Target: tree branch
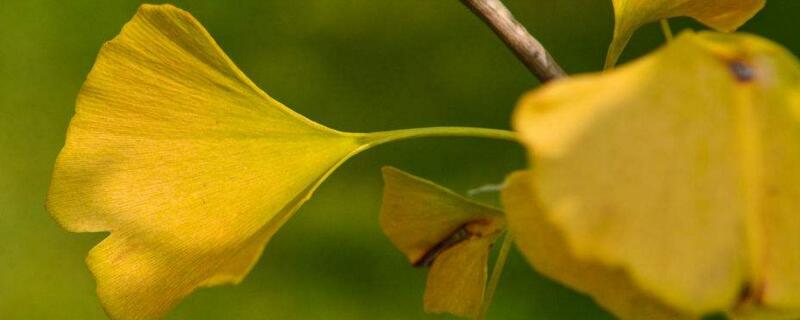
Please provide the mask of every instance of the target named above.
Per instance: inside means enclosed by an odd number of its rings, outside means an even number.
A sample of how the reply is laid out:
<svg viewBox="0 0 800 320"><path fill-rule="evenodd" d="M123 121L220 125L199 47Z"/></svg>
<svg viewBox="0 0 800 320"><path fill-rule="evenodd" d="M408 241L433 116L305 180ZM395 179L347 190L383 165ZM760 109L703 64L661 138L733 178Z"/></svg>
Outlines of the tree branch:
<svg viewBox="0 0 800 320"><path fill-rule="evenodd" d="M540 81L545 82L556 79L565 77L566 73L563 70L538 40L537 40L515 19L511 13L500 0L460 0L487 24L504 42L514 53L518 58Z"/></svg>

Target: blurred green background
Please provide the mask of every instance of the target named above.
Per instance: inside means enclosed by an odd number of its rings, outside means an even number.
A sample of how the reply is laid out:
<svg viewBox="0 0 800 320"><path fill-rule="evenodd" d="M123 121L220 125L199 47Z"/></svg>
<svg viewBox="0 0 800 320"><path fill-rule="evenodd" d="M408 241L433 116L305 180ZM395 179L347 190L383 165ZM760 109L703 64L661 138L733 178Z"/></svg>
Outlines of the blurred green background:
<svg viewBox="0 0 800 320"><path fill-rule="evenodd" d="M310 118L341 130L364 131L439 125L457 125L505 128L518 95L537 85L535 79L476 17L455 0L334 0L298 1L276 0L228 1L175 1L199 19L242 70L271 95ZM112 38L137 9L138 1L107 1L5 0L0 3L0 319L104 319L104 315L96 297L93 280L82 259L103 234L71 234L60 229L43 208L54 158L61 147L76 95L102 43ZM442 318L421 312L425 271L411 267L382 234L377 222L382 184L378 169L383 165L394 165L462 192L483 184L500 182L508 172L525 166L522 150L512 143L471 139L432 139L395 143L365 153L348 162L321 187L314 198L275 236L258 265L242 285L199 290L178 306L169 319L403 319ZM605 0L507 0L507 5L551 51L569 73L599 70L612 30L611 3ZM517 252L513 250L490 313L490 319L611 319L590 300L537 275ZM770 0L766 8L743 29L782 43L796 54L800 52L800 38L797 34L800 0ZM664 42L657 25L648 25L636 35L624 58L631 59ZM702 28L687 18L673 20L674 29ZM483 195L480 199L496 203L496 195Z"/></svg>

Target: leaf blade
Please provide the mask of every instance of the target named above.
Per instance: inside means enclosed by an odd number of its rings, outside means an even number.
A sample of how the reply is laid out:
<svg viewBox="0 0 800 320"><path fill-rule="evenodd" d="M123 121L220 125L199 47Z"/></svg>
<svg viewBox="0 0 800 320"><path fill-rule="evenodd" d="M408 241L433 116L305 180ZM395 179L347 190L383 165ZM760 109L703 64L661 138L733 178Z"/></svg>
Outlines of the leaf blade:
<svg viewBox="0 0 800 320"><path fill-rule="evenodd" d="M613 38L609 48L604 68L609 69L615 65L634 32L644 24L664 19L682 16L691 17L712 28L719 31L731 32L736 30L763 8L766 2L765 0L635 0L612 0L615 16L615 25Z"/></svg>
<svg viewBox="0 0 800 320"><path fill-rule="evenodd" d="M321 126L297 114L264 93L233 64L199 22L189 14L169 5L144 5L116 38L104 45L80 93L64 147L57 160L47 202L48 210L65 229L77 232L111 231L111 235L92 249L86 261L98 281L98 294L107 312L113 319L158 319L197 287L240 282L253 266L271 237L334 169L364 146L358 135L343 133Z"/></svg>
<svg viewBox="0 0 800 320"><path fill-rule="evenodd" d="M796 282L795 250L800 226L788 221L788 212L798 205L794 195L800 158L796 158L797 117L798 63L786 50L756 36L709 33L685 33L667 47L618 70L599 75L581 76L546 87L523 98L515 114L515 125L534 165L533 187L550 220L561 229L576 256L612 267L624 268L643 291L684 312L695 315L732 310L752 297L756 308L775 308L788 312L800 308L800 293L786 284Z"/></svg>

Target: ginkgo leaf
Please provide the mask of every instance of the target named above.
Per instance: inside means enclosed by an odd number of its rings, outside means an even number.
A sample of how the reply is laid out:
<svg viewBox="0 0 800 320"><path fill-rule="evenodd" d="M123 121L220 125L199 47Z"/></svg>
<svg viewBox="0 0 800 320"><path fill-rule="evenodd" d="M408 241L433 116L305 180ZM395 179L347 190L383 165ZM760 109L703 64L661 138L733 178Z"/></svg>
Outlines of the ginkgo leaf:
<svg viewBox="0 0 800 320"><path fill-rule="evenodd" d="M800 190L800 64L787 50L754 35L708 33L685 33L664 48L625 67L604 74L580 76L548 85L522 98L513 121L535 167L531 175L531 197L537 200L546 218L562 235L575 258L625 272L641 292L676 310L693 316L726 311L738 316L766 311L776 314L797 316L800 302ZM607 292L594 289L588 293L600 301Z"/></svg>
<svg viewBox="0 0 800 320"><path fill-rule="evenodd" d="M99 297L109 316L121 319L157 319L196 287L238 282L248 273L272 235L340 163L364 147L366 143L361 135L336 132L302 117L265 94L234 65L205 30L190 14L168 5L143 5L117 37L104 45L78 97L76 111L68 131L66 143L57 160L47 202L48 209L64 228L77 232L111 231L110 235L90 252L87 261L97 280Z"/></svg>
<svg viewBox="0 0 800 320"><path fill-rule="evenodd" d="M428 275L424 297L424 308L427 313L448 313L464 317L474 318L478 315L483 304L486 286L489 252L497 237L470 237L442 251L433 261Z"/></svg>
<svg viewBox="0 0 800 320"><path fill-rule="evenodd" d="M635 31L643 25L652 22L672 17L685 16L691 17L706 25L719 31L731 32L737 29L765 6L766 0L612 0L615 16L615 26L613 38L606 59L606 68L613 67Z"/></svg>
<svg viewBox="0 0 800 320"><path fill-rule="evenodd" d="M385 182L383 202L380 215L380 223L384 232L398 249L415 265L431 265L427 283L424 302L426 312L442 313L446 312L471 318L478 314L483 300L487 274L488 253L493 243L506 226L501 211L470 200L440 186L391 167L384 167L383 172Z"/></svg>
<svg viewBox="0 0 800 320"><path fill-rule="evenodd" d="M657 300L646 295L634 284L623 270L607 267L600 263L582 259L572 254L570 248L561 233L544 212L539 208L530 186L531 176L530 172L516 172L509 177L502 195L510 230L516 234L516 244L538 272L560 281L573 288L593 295L597 303L607 308L623 319L673 320L693 318L665 306Z"/></svg>
<svg viewBox="0 0 800 320"><path fill-rule="evenodd" d="M514 134L504 130L456 127L419 128L368 133L346 133L330 129L301 116L265 94L235 66L206 31L191 15L170 5L143 5L118 36L104 45L79 94L75 114L68 130L66 142L56 162L47 202L48 210L65 229L77 232L112 232L90 252L87 261L97 280L99 297L108 315L120 319L153 319L161 316L197 287L239 282L254 265L267 242L327 176L348 158L373 146L392 141L427 136L470 136L514 140Z"/></svg>

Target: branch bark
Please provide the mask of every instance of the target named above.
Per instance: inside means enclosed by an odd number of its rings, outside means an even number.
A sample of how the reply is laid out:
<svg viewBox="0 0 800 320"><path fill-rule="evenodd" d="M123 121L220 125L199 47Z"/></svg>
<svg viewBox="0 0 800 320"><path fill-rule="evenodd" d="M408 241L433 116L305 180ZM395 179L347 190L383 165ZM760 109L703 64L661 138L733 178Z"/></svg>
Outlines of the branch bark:
<svg viewBox="0 0 800 320"><path fill-rule="evenodd" d="M503 41L513 52L518 58L540 81L544 82L565 77L567 75L539 41L534 38L513 16L504 4L499 0L460 0L487 24Z"/></svg>

